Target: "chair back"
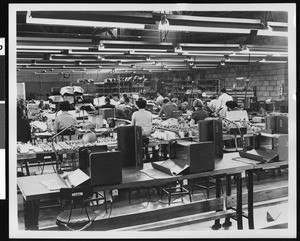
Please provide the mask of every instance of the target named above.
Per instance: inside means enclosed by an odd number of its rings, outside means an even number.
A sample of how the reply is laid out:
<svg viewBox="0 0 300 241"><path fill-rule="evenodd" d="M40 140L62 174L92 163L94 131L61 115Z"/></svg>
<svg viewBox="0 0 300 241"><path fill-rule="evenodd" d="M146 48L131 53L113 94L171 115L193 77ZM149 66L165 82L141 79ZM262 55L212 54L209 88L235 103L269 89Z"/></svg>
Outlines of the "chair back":
<svg viewBox="0 0 300 241"><path fill-rule="evenodd" d="M91 226L96 216L94 212L89 211L85 204L85 201L93 196L93 190L92 186L81 186L83 187L69 188L61 188L60 193L61 213L57 216L57 220L56 222L59 227L64 227L68 230L75 231L81 231L86 229ZM64 210L64 203L66 204L71 201L70 209L65 211ZM75 208L78 204L81 208Z"/></svg>
<svg viewBox="0 0 300 241"><path fill-rule="evenodd" d="M65 136L69 137L69 140L71 140L71 136L74 135L75 135L76 132L75 129L67 129L63 131L59 136L60 136L62 141L66 140L65 139Z"/></svg>
<svg viewBox="0 0 300 241"><path fill-rule="evenodd" d="M61 188L60 191L60 198L61 200L70 201L83 201L93 196L93 187L91 186L81 186L83 187L69 188Z"/></svg>

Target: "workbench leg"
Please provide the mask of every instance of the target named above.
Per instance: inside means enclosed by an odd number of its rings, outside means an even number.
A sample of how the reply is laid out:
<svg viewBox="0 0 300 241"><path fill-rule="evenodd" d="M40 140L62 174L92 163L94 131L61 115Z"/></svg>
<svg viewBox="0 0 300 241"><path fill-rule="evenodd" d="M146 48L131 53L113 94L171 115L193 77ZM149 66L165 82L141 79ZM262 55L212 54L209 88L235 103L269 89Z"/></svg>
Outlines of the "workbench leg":
<svg viewBox="0 0 300 241"><path fill-rule="evenodd" d="M35 201L27 201L24 199L23 198L24 210L24 214L25 230L38 230L39 228L38 222L39 214L39 200Z"/></svg>
<svg viewBox="0 0 300 241"><path fill-rule="evenodd" d="M216 176L215 179L216 177L216 197L217 199L221 197L221 193L220 180L220 176ZM220 219L216 219L214 225L211 227L213 230L217 230L221 228ZM221 210L215 210L218 211L223 211Z"/></svg>
<svg viewBox="0 0 300 241"><path fill-rule="evenodd" d="M26 160L25 165L27 176L30 176L29 165L29 164Z"/></svg>
<svg viewBox="0 0 300 241"><path fill-rule="evenodd" d="M161 145L161 150L163 157L164 160L168 159L168 147L167 149L168 145L164 144Z"/></svg>
<svg viewBox="0 0 300 241"><path fill-rule="evenodd" d="M231 177L232 177L231 175L227 175L226 178L226 195L227 197L231 196ZM231 220L230 222L230 217L226 217L225 220L225 222L221 225L224 227L230 227L232 224Z"/></svg>
<svg viewBox="0 0 300 241"><path fill-rule="evenodd" d="M253 170L249 170L247 174L248 178L248 211L248 221L249 229L254 229L254 225L253 208Z"/></svg>
<svg viewBox="0 0 300 241"><path fill-rule="evenodd" d="M236 175L237 179L237 225L238 229L243 229L243 223L242 206L242 178L240 173Z"/></svg>

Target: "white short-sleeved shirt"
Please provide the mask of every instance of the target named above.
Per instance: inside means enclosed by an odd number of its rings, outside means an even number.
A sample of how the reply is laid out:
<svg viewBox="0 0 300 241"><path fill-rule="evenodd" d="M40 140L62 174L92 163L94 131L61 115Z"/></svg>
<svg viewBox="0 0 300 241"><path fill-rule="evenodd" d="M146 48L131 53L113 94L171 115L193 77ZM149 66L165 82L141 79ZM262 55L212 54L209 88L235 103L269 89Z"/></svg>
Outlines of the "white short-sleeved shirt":
<svg viewBox="0 0 300 241"><path fill-rule="evenodd" d="M152 116L151 112L148 111L144 109L139 109L139 110L133 113L132 116L132 124L134 124L137 126L141 126L142 128L143 137L144 136L148 136L151 134L152 126Z"/></svg>
<svg viewBox="0 0 300 241"><path fill-rule="evenodd" d="M218 102L218 106L216 110L217 111L218 111L222 108L228 108L226 107L226 103L227 101L231 101L233 100L232 96L228 95L227 93L223 93L220 97L219 95Z"/></svg>

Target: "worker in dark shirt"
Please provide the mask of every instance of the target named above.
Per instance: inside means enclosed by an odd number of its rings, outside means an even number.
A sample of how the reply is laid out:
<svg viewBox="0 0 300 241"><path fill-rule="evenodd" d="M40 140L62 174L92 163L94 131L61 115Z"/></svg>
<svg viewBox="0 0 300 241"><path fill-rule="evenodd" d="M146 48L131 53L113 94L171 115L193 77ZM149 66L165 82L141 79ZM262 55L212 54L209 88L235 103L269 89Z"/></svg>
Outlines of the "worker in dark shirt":
<svg viewBox="0 0 300 241"><path fill-rule="evenodd" d="M26 143L30 141L31 141L31 128L30 123L28 119L24 117L23 111L18 105L17 110L17 141L24 142L22 143Z"/></svg>
<svg viewBox="0 0 300 241"><path fill-rule="evenodd" d="M173 116L173 111L177 111L178 109L177 105L173 104L175 103L170 102L170 99L167 97L165 97L163 101L163 105L158 114L158 117L160 117L164 114L166 119L172 118Z"/></svg>
<svg viewBox="0 0 300 241"><path fill-rule="evenodd" d="M105 99L105 104L99 107L102 108L115 108L115 105L113 105L110 103L110 99L111 98L107 97Z"/></svg>
<svg viewBox="0 0 300 241"><path fill-rule="evenodd" d="M199 122L197 121L203 120L208 117L209 117L208 112L203 109L204 106L203 103L200 99L195 99L193 103L193 108L194 106L195 110L192 114L191 117L190 126L196 125Z"/></svg>

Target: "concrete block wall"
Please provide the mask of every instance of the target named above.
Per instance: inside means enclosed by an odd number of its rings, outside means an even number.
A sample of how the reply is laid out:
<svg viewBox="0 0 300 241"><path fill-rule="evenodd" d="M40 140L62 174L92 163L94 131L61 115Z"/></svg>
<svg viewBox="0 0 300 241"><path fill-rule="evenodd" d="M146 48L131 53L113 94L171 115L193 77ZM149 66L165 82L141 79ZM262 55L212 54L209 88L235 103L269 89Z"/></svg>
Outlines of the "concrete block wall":
<svg viewBox="0 0 300 241"><path fill-rule="evenodd" d="M288 68L287 64L256 63L255 64L234 66L227 65L217 68L198 71L178 72L168 73L157 75L152 75L151 80L156 78L165 80L171 78L186 78L189 76L200 84L202 79L220 79L222 84L227 88L232 88L234 83L236 83L236 77L247 77L249 73L249 86L256 86L256 93L258 100L263 101L271 97L278 100L280 99L280 85L282 84L284 88L284 98L288 100ZM17 82L25 82L27 95L30 92L35 94L39 97L43 98L45 94L50 92L51 87L60 87L68 85L72 82L76 81L78 77L91 77L95 79L102 79L113 76L106 75L96 76L90 76L74 75L67 79L58 74L59 75L43 75L43 77L36 75L18 75ZM90 92L94 92L93 86L88 86ZM41 91L41 96L38 95Z"/></svg>
<svg viewBox="0 0 300 241"><path fill-rule="evenodd" d="M245 66L226 66L214 69L210 69L206 70L205 75L205 79L220 79L226 88L232 88L234 83L236 83L236 78L241 77L247 77L249 73L249 86L256 86L256 93L258 100L263 101L271 97L278 100L280 99L280 86L283 85L284 89L284 98L287 99L288 97L288 69L287 64L258 63Z"/></svg>

